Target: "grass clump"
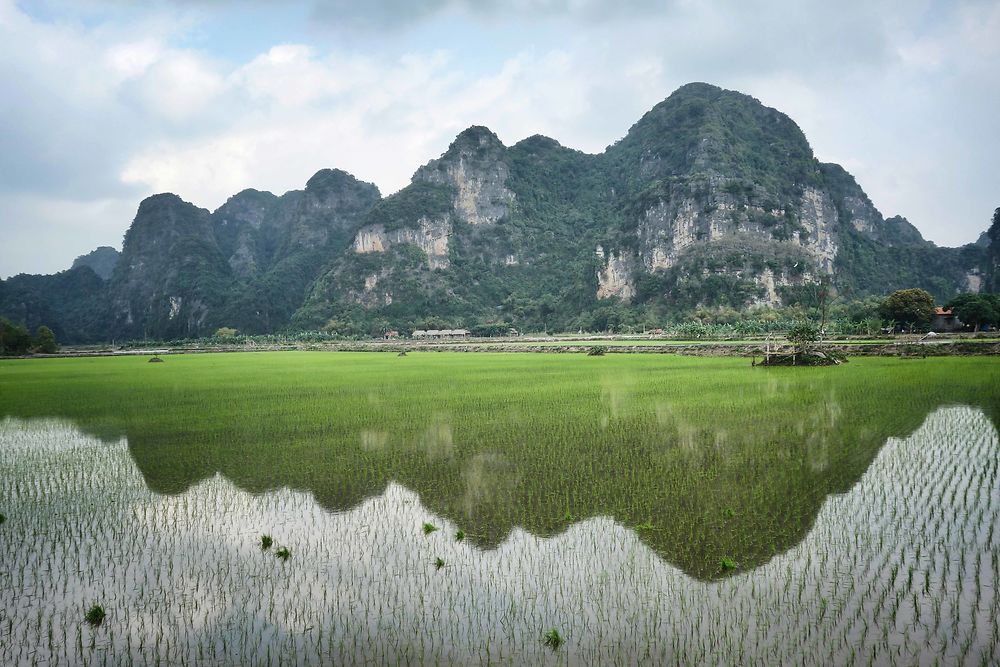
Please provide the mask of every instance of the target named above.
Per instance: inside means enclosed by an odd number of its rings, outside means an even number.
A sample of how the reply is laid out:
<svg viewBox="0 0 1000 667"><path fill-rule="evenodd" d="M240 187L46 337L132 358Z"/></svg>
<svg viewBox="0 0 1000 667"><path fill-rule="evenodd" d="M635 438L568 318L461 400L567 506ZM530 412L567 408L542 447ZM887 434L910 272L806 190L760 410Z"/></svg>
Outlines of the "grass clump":
<svg viewBox="0 0 1000 667"><path fill-rule="evenodd" d="M434 563L436 571L442 569L445 565L445 561L440 557L436 557Z"/></svg>
<svg viewBox="0 0 1000 667"><path fill-rule="evenodd" d="M424 523L422 528L424 535L428 535L438 530L438 527L433 524L429 523Z"/></svg>
<svg viewBox="0 0 1000 667"><path fill-rule="evenodd" d="M456 532L455 536L455 540L458 541L462 541L464 540L466 535L464 531L465 530L460 529Z"/></svg>
<svg viewBox="0 0 1000 667"><path fill-rule="evenodd" d="M559 649L563 645L565 641L564 639L556 628L552 628L543 634L543 641L544 645L550 648L554 651Z"/></svg>
<svg viewBox="0 0 1000 667"><path fill-rule="evenodd" d="M2 513L0 513L0 525L2 525L6 520L6 516Z"/></svg>
<svg viewBox="0 0 1000 667"><path fill-rule="evenodd" d="M590 347L587 353L587 356L603 356L608 352L608 347L601 345Z"/></svg>
<svg viewBox="0 0 1000 667"><path fill-rule="evenodd" d="M724 557L720 559L720 569L725 572L737 569L737 564L734 559L728 557Z"/></svg>
<svg viewBox="0 0 1000 667"><path fill-rule="evenodd" d="M260 548L265 551L269 549L273 543L273 538L269 535L265 534L260 537Z"/></svg>
<svg viewBox="0 0 1000 667"><path fill-rule="evenodd" d="M283 546L275 550L275 556L282 561L286 561L290 558L291 554L290 550L286 547Z"/></svg>
<svg viewBox="0 0 1000 667"><path fill-rule="evenodd" d="M86 613L84 617L86 622L95 627L100 625L104 620L106 616L106 613L102 606L98 605L93 605Z"/></svg>

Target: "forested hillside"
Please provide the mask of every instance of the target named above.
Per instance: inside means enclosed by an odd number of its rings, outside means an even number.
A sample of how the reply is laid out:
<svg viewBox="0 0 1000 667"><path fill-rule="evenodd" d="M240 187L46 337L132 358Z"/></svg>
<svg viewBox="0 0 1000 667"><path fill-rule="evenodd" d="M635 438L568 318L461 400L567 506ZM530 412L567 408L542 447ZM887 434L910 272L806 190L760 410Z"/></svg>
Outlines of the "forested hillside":
<svg viewBox="0 0 1000 667"><path fill-rule="evenodd" d="M698 308L772 308L808 302L827 283L840 299L859 299L905 287L927 288L941 303L960 292L975 292L997 276L996 243L942 249L929 242L903 217L884 218L851 175L837 165L818 162L795 121L743 94L699 83L686 85L649 111L617 142L598 155L585 154L536 135L507 148L489 128L474 126L460 133L445 153L417 170L409 186L384 199L375 187L337 169L320 170L301 191L276 194L245 190L211 213L169 193L143 200L118 256L105 251L78 259L73 270L52 276L17 276L0 284L0 314L30 327L48 323L63 341L193 337L229 327L252 333L321 328L345 335L375 335L385 330L501 323L522 329L604 329L611 320L669 321Z"/></svg>

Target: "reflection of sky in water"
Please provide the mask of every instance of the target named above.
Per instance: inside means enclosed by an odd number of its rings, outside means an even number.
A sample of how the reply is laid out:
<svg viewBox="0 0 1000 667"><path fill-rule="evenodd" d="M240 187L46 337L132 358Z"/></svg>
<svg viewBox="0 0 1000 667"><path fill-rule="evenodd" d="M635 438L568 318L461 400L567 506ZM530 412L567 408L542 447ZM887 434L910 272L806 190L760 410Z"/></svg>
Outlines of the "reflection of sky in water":
<svg viewBox="0 0 1000 667"><path fill-rule="evenodd" d="M828 498L805 540L761 568L710 584L692 579L659 558L630 530L605 517L579 522L557 537L543 540L516 528L496 550L482 551L453 537L459 526L426 512L417 496L397 483L348 512L327 514L308 495L285 490L253 497L217 476L176 497L149 493L122 443L101 444L58 422L0 423L0 508L9 518L0 530L5 553L0 578L0 662L71 661L129 654L140 661L277 663L280 655L301 662L466 662L470 657L535 664L562 659L581 664L631 662L792 663L898 662L995 663L1000 657L998 582L1000 495L997 433L982 413L965 407L937 410L906 440L890 440L850 492ZM484 494L503 494L512 466L500 456L485 454L472 459L463 471L470 513ZM450 447L450 428L443 416L429 427L422 445L441 455ZM258 547L261 532L293 551L285 565ZM87 607L100 601L109 613L103 627L93 631L81 621ZM555 655L542 646L541 632L557 626L568 644ZM381 433L361 434L365 448L384 447ZM423 522L435 523L441 530L424 536ZM822 443L817 441L814 465L822 463ZM447 565L438 572L432 563L439 556Z"/></svg>

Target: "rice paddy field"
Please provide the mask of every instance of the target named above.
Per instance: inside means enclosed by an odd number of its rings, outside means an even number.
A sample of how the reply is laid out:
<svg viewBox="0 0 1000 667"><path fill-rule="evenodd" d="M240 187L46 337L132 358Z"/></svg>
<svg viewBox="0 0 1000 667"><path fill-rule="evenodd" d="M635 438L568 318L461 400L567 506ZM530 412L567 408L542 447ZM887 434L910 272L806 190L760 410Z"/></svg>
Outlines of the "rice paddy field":
<svg viewBox="0 0 1000 667"><path fill-rule="evenodd" d="M1000 442L1000 359L992 357L862 358L835 368L752 368L746 359L635 355L567 355L291 352L168 356L158 365L139 357L0 361L0 664L943 664L990 665L1000 663Z"/></svg>

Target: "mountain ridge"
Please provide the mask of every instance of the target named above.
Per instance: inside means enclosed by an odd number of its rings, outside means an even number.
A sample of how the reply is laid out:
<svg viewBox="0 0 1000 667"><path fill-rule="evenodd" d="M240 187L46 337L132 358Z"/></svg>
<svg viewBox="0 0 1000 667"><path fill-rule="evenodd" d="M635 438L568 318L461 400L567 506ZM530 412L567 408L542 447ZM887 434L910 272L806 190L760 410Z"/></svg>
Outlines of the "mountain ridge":
<svg viewBox="0 0 1000 667"><path fill-rule="evenodd" d="M90 297L106 328L105 337L173 338L205 335L224 325L256 334L298 328L323 328L348 335L416 327L421 322L462 324L500 320L525 328L603 328L623 319L665 320L699 307L772 307L803 303L819 281L828 280L846 299L884 293L898 287L922 286L943 299L959 291L978 291L989 269L988 248L973 244L955 248L937 248L903 217L884 218L854 178L839 165L819 162L794 120L746 95L702 83L684 85L641 117L623 137L596 155L581 152L540 134L507 146L486 126L473 125L458 134L442 155L417 168L408 186L384 198L375 186L338 169L321 169L300 189L279 195L251 189L240 191L212 213L167 192L142 201L107 283ZM0 284L0 313L57 312L54 308L24 308L25 295L10 286ZM46 301L36 287L29 300Z"/></svg>

